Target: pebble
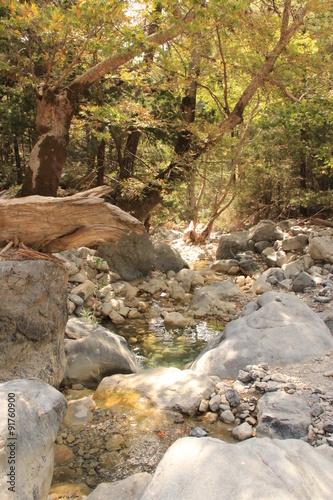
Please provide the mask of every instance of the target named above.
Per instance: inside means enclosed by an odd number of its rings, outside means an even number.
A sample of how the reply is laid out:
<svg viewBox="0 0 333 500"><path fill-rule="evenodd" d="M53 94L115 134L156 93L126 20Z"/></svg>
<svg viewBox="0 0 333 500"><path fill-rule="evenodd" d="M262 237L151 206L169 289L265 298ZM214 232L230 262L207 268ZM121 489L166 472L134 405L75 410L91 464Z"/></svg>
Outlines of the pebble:
<svg viewBox="0 0 333 500"><path fill-rule="evenodd" d="M206 429L195 426L192 426L190 431L189 436L193 437L197 437L198 438L207 436L208 434L206 430Z"/></svg>

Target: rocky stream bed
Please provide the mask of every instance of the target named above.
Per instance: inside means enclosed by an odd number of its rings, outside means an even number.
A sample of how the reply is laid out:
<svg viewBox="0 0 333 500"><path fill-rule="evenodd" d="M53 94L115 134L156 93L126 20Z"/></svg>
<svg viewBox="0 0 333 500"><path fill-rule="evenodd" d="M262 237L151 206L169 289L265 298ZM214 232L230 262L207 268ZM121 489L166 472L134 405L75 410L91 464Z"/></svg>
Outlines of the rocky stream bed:
<svg viewBox="0 0 333 500"><path fill-rule="evenodd" d="M94 250L83 248L53 255L66 267L68 274L68 319L65 338L66 370L58 381L69 406L57 432L54 448L55 469L49 499L140 499L161 498L170 499L219 498L217 477L239 496L244 489L251 499L252 483L246 482L249 473L255 482L268 481L275 499L274 487L285 498L315 498L325 498L332 489L333 455L333 230L286 220L278 225L270 221L263 221L250 230L229 234L215 233L205 245L196 246L186 243L179 231L160 231L149 240L133 241L128 237L125 242ZM287 471L278 485L269 475L272 469L278 478L284 459L295 466L293 487ZM316 481L302 484L302 466L312 478L311 467L319 470ZM198 481L202 473L211 485L205 493ZM212 456L218 457L223 471L214 469ZM229 478L239 476L237 487ZM262 457L257 466L253 456ZM248 464L241 474L242 463Z"/></svg>

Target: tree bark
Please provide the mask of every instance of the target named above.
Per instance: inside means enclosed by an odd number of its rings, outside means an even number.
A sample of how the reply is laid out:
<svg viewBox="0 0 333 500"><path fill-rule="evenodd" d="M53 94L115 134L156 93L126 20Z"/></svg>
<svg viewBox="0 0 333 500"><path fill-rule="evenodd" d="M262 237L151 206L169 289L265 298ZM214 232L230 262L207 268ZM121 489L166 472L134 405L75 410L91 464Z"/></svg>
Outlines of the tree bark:
<svg viewBox="0 0 333 500"><path fill-rule="evenodd" d="M9 240L17 240L34 249L46 252L55 252L82 246L94 246L100 244L105 244L120 239L125 232L132 231L141 234L145 232L144 226L137 220L117 207L106 203L100 196L104 195L112 189L107 186L99 187L69 197L61 198L34 196L17 199L0 199L0 245L4 245Z"/></svg>
<svg viewBox="0 0 333 500"><path fill-rule="evenodd" d="M134 171L135 162L135 158L141 135L141 132L137 130L132 130L128 135L124 151L121 158L119 176L119 180L124 180L133 177Z"/></svg>
<svg viewBox="0 0 333 500"><path fill-rule="evenodd" d="M29 160L28 168L21 191L21 197L37 194L43 196L56 196L59 183L67 153L67 148L69 137L69 128L73 115L75 102L71 97L69 91L63 91L57 94L50 89L44 92L43 96L38 96L36 100L37 107L36 124L38 139L31 152Z"/></svg>

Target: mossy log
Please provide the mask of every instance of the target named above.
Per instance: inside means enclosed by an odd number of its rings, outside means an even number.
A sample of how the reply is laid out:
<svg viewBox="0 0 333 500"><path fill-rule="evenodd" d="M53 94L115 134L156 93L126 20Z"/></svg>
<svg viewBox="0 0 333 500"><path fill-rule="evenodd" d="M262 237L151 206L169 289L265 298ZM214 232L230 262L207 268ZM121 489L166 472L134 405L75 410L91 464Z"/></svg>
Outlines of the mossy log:
<svg viewBox="0 0 333 500"><path fill-rule="evenodd" d="M84 246L93 246L118 241L125 232L132 231L138 233L144 233L145 229L142 223L117 207L106 202L100 197L108 193L112 188L102 186L75 195L62 198L32 196L15 199L0 199L0 246L4 246L9 241L21 242L33 249L48 253Z"/></svg>

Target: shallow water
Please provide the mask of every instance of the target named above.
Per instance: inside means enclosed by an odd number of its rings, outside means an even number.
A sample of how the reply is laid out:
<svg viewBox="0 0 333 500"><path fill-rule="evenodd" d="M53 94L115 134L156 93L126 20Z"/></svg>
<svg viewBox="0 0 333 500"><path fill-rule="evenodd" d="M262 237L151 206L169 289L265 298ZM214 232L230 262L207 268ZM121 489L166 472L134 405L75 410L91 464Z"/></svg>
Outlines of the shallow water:
<svg viewBox="0 0 333 500"><path fill-rule="evenodd" d="M116 328L111 322L106 322L102 325L127 339L130 348L135 354L141 367L146 368L150 368L160 366L172 366L181 368L195 359L205 345L207 341L213 338L224 329L224 323L216 321L200 321L196 325L187 327L183 329L178 328L168 329L164 327L164 321L162 317L154 317L147 320L127 320L126 324Z"/></svg>

